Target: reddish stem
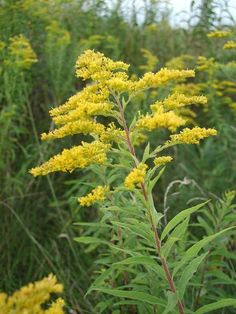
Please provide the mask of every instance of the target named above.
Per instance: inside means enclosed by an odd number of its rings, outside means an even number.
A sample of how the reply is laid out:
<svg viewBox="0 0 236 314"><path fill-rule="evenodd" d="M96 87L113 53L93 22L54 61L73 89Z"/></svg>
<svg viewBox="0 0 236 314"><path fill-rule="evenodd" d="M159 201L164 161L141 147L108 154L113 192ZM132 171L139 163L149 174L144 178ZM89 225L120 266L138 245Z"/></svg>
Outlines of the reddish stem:
<svg viewBox="0 0 236 314"><path fill-rule="evenodd" d="M165 258L161 256L161 242L159 236L155 227L153 219L149 209L148 208L149 214L149 220L151 228L154 234L156 248L157 252L160 257L160 260L166 276L167 281L172 292L176 294L177 294L177 291L171 274L166 260ZM128 148L131 154L136 158L136 153L134 147L131 142L129 129L126 122L123 108L120 102L119 98L114 95L114 97L117 103L121 117L121 121L125 132L126 133L126 137ZM147 202L148 202L148 198L146 189L144 183L142 183L141 186L142 193L146 201ZM178 309L180 314L185 314L183 306L181 300L178 300L177 303Z"/></svg>

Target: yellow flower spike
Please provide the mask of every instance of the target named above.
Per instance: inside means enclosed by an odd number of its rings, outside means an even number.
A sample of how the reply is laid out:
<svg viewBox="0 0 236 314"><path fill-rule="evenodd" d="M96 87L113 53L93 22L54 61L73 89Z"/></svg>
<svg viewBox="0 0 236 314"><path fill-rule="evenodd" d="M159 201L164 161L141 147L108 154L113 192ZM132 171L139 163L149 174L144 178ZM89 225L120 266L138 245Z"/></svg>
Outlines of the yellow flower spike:
<svg viewBox="0 0 236 314"><path fill-rule="evenodd" d="M63 290L63 286L57 282L56 276L50 275L49 276L41 280L23 287L12 295L8 296L2 293L0 295L0 313L3 314L15 313L16 314L30 313L45 314L64 314L63 308L64 306L64 301L60 297L48 307L48 309L43 310L43 306L50 300L50 295L56 293L61 293Z"/></svg>
<svg viewBox="0 0 236 314"><path fill-rule="evenodd" d="M156 165L157 167L162 165L166 165L165 164L170 162L174 159L170 156L163 156L159 157L156 157L154 160L155 167Z"/></svg>
<svg viewBox="0 0 236 314"><path fill-rule="evenodd" d="M124 184L127 189L131 190L135 188L135 186L136 186L144 182L145 177L148 166L146 164L142 163L140 163L137 167L132 170L125 179Z"/></svg>
<svg viewBox="0 0 236 314"><path fill-rule="evenodd" d="M143 56L146 60L146 64L139 67L141 70L148 71L153 71L155 68L159 60L158 59L152 52L147 49L143 48L142 47L141 51L143 55Z"/></svg>
<svg viewBox="0 0 236 314"><path fill-rule="evenodd" d="M62 138L66 136L71 135L82 133L83 134L100 135L104 132L105 128L103 125L92 120L77 120L79 121L71 122L67 123L61 127L50 132L48 134L44 133L41 135L41 139L44 140L49 140L57 138Z"/></svg>
<svg viewBox="0 0 236 314"><path fill-rule="evenodd" d="M158 101L152 105L151 106L152 111L154 112L158 110L160 106L162 106L166 109L170 110L173 109L177 109L184 106L195 104L199 104L203 105L207 104L207 98L204 96L187 96L183 94L175 93L171 95L170 95L165 99L162 101Z"/></svg>
<svg viewBox="0 0 236 314"><path fill-rule="evenodd" d="M225 50L230 49L236 49L236 42L234 41L229 41L224 44L223 49L227 49Z"/></svg>
<svg viewBox="0 0 236 314"><path fill-rule="evenodd" d="M205 71L210 69L215 65L215 61L214 58L207 58L203 56L199 56L197 61L197 65L196 69L200 71Z"/></svg>
<svg viewBox="0 0 236 314"><path fill-rule="evenodd" d="M155 112L152 116L147 114L146 116L142 117L138 120L136 124L137 128L146 129L150 131L154 130L158 128L164 128L168 129L172 132L176 131L177 128L185 124L186 120L176 114L174 111L162 112L158 111L160 112Z"/></svg>
<svg viewBox="0 0 236 314"><path fill-rule="evenodd" d="M22 35L15 36L10 38L10 43L8 48L10 57L9 61L8 58L5 63L8 65L13 66L24 69L28 69L30 68L32 64L38 62L37 57L30 44L27 38L21 34Z"/></svg>
<svg viewBox="0 0 236 314"><path fill-rule="evenodd" d="M69 32L65 29L62 28L56 20L53 20L46 28L47 33L47 37L49 41L53 41L55 45L60 46L65 46L69 45L71 41L71 37Z"/></svg>
<svg viewBox="0 0 236 314"><path fill-rule="evenodd" d="M111 77L112 71L118 70L122 70L127 71L129 67L129 65L123 62L119 61L114 61L104 56L104 54L99 52L96 52L92 50L86 50L83 54L78 57L76 64L76 75L84 80L90 79L90 78L96 81L105 81Z"/></svg>
<svg viewBox="0 0 236 314"><path fill-rule="evenodd" d="M205 128L195 127L191 129L187 128L186 128L178 134L171 135L170 138L171 138L170 141L167 142L167 144L177 143L190 144L199 144L200 140L210 136L215 136L217 135L217 131L216 130L211 128L207 129Z"/></svg>
<svg viewBox="0 0 236 314"><path fill-rule="evenodd" d="M226 31L221 30L217 31L213 31L207 34L207 37L210 38L224 38L229 36L233 33L230 31Z"/></svg>
<svg viewBox="0 0 236 314"><path fill-rule="evenodd" d="M100 85L88 85L81 91L77 93L73 96L69 98L69 99L65 104L58 107L50 110L50 114L52 117L56 116L61 115L70 111L71 110L76 109L86 99L86 102L93 103L97 103L104 102L108 99L109 95L109 92L107 88L99 86Z"/></svg>
<svg viewBox="0 0 236 314"><path fill-rule="evenodd" d="M111 114L113 106L113 104L109 102L103 102L97 103L87 102L85 99L82 103L78 104L77 108L68 112L67 114L53 116L52 118L55 124L58 125L67 123L79 120L80 119L85 119L93 116L102 115L106 116L107 115Z"/></svg>
<svg viewBox="0 0 236 314"><path fill-rule="evenodd" d="M166 68L162 68L161 70L156 73L152 73L150 72L146 73L143 77L134 84L134 89L138 91L139 90L150 88L154 88L162 85L166 83L171 80L186 79L184 78L194 77L196 73L192 70L171 70Z"/></svg>
<svg viewBox="0 0 236 314"><path fill-rule="evenodd" d="M42 175L46 175L49 173L58 171L67 172L71 172L77 168L84 168L92 164L104 164L107 159L106 154L110 147L110 144L105 144L99 141L95 141L91 143L82 142L82 145L74 147L70 149L64 149L61 153L54 156L46 162L40 166L30 170L30 173L35 176Z"/></svg>
<svg viewBox="0 0 236 314"><path fill-rule="evenodd" d="M99 201L105 200L105 196L108 190L108 187L106 186L97 186L97 187L90 192L90 193L85 196L78 198L78 200L81 206L84 206L88 207L95 203Z"/></svg>

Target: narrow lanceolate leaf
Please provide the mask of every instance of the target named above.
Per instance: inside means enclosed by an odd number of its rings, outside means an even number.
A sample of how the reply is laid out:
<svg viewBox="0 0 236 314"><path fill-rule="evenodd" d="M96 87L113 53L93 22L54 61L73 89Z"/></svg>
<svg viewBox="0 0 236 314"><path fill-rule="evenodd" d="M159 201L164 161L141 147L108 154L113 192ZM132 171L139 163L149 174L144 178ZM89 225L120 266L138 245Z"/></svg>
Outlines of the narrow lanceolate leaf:
<svg viewBox="0 0 236 314"><path fill-rule="evenodd" d="M227 299L223 299L219 301L206 305L205 305L193 313L196 314L203 314L208 313L210 312L218 309L227 307L232 306L236 308L236 299L229 298Z"/></svg>
<svg viewBox="0 0 236 314"><path fill-rule="evenodd" d="M181 267L182 267L188 262L198 255L199 251L209 243L217 237L226 232L236 227L229 227L215 234L204 238L189 248L185 253L183 257L177 264L175 268L174 269L173 274L174 276Z"/></svg>
<svg viewBox="0 0 236 314"><path fill-rule="evenodd" d="M75 241L83 244L105 244L109 245L109 242L102 240L96 237L85 236L83 237L78 237L74 238Z"/></svg>
<svg viewBox="0 0 236 314"><path fill-rule="evenodd" d="M110 268L106 270L101 273L95 280L89 288L88 291L87 291L85 296L86 296L99 286L104 284L104 281L112 274L113 270L114 269Z"/></svg>
<svg viewBox="0 0 236 314"><path fill-rule="evenodd" d="M165 306L165 304L161 299L157 297L143 292L133 291L120 290L116 289L100 288L99 288L94 289L94 290L111 295L117 297L126 298L130 299L137 300L151 304L156 304L161 306Z"/></svg>
<svg viewBox="0 0 236 314"><path fill-rule="evenodd" d="M194 274L197 270L199 266L204 259L208 253L208 252L199 256L192 260L190 264L184 269L184 271L181 276L177 285L179 295L180 299L182 299L184 295L185 291L189 281L190 281Z"/></svg>
<svg viewBox="0 0 236 314"><path fill-rule="evenodd" d="M205 201L207 202L202 203L187 209L182 211L173 218L166 226L163 231L161 235L161 240L163 240L171 230L172 230L183 220L187 217L191 215L191 214L195 212L202 207L207 203L210 201Z"/></svg>
<svg viewBox="0 0 236 314"><path fill-rule="evenodd" d="M162 268L157 262L150 257L148 256L133 256L135 257L130 257L118 262L113 264L114 266L117 265L142 265L150 269L156 273L161 277L164 279L166 278L165 275L165 274Z"/></svg>
<svg viewBox="0 0 236 314"><path fill-rule="evenodd" d="M175 309L177 302L177 298L176 294L170 291L168 291L167 294L168 302L164 312L162 313L164 314L171 313L171 314L175 313L174 309Z"/></svg>

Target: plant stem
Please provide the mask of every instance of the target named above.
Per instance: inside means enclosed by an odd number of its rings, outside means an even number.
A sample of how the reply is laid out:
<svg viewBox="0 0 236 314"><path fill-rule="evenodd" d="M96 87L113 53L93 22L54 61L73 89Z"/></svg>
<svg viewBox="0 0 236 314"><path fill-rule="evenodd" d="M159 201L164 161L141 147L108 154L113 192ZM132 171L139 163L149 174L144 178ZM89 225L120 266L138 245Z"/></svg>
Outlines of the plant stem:
<svg viewBox="0 0 236 314"><path fill-rule="evenodd" d="M161 254L161 241L158 234L154 224L154 223L149 207L148 209L148 213L150 225L152 230L154 234L155 243L157 252L160 257L160 260L166 276L167 281L171 290L176 296L178 300L177 303L178 309L180 314L185 314L184 309L181 300L178 299L176 287L171 274L169 268L168 264L166 260ZM115 94L114 97L117 103L119 110L123 127L126 134L126 137L128 148L131 154L137 159L135 150L130 138L130 132L126 122L123 108L119 99ZM142 193L146 201L147 203L148 201L148 197L146 189L144 183L142 183L141 186Z"/></svg>

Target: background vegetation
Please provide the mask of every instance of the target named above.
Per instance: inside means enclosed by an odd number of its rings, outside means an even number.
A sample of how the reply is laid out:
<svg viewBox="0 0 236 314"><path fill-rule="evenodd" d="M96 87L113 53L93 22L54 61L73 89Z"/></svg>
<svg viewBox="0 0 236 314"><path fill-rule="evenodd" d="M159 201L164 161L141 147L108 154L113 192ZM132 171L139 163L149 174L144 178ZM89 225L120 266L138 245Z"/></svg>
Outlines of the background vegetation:
<svg viewBox="0 0 236 314"><path fill-rule="evenodd" d="M44 160L60 149L60 142L40 143L39 134L53 128L48 115L48 109L60 105L77 90L81 89L84 83L73 76L76 57L86 49L95 49L116 60L122 60L131 64L131 74L140 75L146 70L155 71L164 66L175 68L196 68L200 63L198 56L204 56L214 64L198 70L196 77L191 83L203 94L209 98L207 108L197 107L192 112L193 123L216 128L219 133L218 137L207 141L198 147L189 146L174 151L176 161L164 174L155 193L155 200L171 219L182 208L186 208L193 200L212 199L210 210L203 213L207 219L197 218L191 223L202 225L202 230L194 235L197 239L218 231L220 225L227 227L235 224L236 138L235 116L236 112L236 78L235 52L221 49L225 40L207 38L207 32L218 29L231 29L233 38L236 34L235 21L226 2L210 0L193 1L190 15L185 20L185 27L173 26L168 6L163 6L163 1L142 1L138 11L136 5L130 5L129 14L122 0L113 1L93 0L2 0L0 4L0 127L0 208L1 212L0 229L0 290L10 293L28 282L40 279L52 272L65 287L65 298L68 306L79 313L98 313L94 309L100 300L96 294L83 297L93 280L97 265L93 261L104 252L100 247L87 248L75 242L73 238L84 232L84 228L73 223L79 221L96 222L100 212L95 208L84 209L78 205L77 196L86 193L89 187L85 182L95 182L98 178L85 171L77 171L72 174L55 174L35 179L28 173L28 169ZM227 243L227 259L222 267L226 269L224 277L213 264L207 281L214 300L214 287L220 285L219 293L223 298L235 294L235 278L236 270L235 237L229 236ZM23 35L29 46L24 41L17 44L16 36ZM147 106L145 100L140 99L136 106ZM191 89L190 85L184 88Z"/></svg>

